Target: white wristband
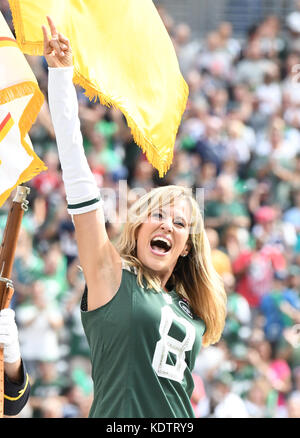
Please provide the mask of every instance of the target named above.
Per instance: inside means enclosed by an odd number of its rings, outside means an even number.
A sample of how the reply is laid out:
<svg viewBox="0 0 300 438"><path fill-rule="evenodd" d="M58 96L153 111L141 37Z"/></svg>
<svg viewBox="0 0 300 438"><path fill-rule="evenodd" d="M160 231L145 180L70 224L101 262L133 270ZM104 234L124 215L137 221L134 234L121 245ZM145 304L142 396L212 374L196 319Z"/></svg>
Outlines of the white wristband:
<svg viewBox="0 0 300 438"><path fill-rule="evenodd" d="M76 92L73 82L73 67L67 67L63 68L49 68L48 83L48 94L49 106L55 132L59 157L62 169L62 173L68 205L68 212L71 214L78 214L97 209L100 204L100 192L97 186L95 178L89 167L84 150L82 136L80 129L80 121L78 115L78 104Z"/></svg>

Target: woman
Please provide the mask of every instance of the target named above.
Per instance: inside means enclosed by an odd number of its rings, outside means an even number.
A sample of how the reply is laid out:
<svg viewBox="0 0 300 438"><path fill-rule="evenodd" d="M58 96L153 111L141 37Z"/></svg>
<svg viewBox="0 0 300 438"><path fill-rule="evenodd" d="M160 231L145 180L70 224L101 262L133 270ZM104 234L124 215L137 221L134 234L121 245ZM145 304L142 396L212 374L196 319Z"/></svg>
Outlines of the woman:
<svg viewBox="0 0 300 438"><path fill-rule="evenodd" d="M48 17L51 34L50 40L44 25L44 55L49 65L49 104L57 141L69 212L73 217L80 261L86 281L86 286L81 306L83 326L90 346L94 387L94 399L89 417L166 418L194 417L190 399L193 388L192 369L201 344L208 345L219 340L224 325L226 302L223 286L211 263L210 249L197 203L185 188L172 186L155 189L139 199L131 208L117 248L109 241L105 228L105 221L98 190L84 154L78 116L78 106L75 89L72 82L73 73L72 54L68 40L57 32L52 20Z"/></svg>
<svg viewBox="0 0 300 438"><path fill-rule="evenodd" d="M4 416L15 416L21 411L26 404L29 396L30 388L29 378L20 355L20 351L17 327L15 321L15 313L12 309L8 308L0 311L0 344L3 348L4 366Z"/></svg>

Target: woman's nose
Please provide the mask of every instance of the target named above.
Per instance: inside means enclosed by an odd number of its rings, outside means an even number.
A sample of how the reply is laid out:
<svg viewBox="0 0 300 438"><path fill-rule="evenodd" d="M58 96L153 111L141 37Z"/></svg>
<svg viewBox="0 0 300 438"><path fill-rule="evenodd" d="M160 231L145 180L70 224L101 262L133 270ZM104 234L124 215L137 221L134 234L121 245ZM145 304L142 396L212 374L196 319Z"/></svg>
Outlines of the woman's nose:
<svg viewBox="0 0 300 438"><path fill-rule="evenodd" d="M169 219L164 219L161 225L161 228L168 231L172 231L173 227L173 225L172 218L167 218Z"/></svg>

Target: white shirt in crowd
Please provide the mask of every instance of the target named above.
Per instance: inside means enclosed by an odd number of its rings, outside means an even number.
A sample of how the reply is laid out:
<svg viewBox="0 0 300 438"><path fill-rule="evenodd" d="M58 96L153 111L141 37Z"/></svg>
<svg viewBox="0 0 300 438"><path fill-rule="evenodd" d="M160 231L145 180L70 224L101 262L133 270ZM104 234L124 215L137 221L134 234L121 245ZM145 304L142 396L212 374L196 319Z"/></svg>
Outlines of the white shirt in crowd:
<svg viewBox="0 0 300 438"><path fill-rule="evenodd" d="M219 418L250 418L244 402L241 397L234 393L230 392L225 397L216 407L214 411L214 417Z"/></svg>
<svg viewBox="0 0 300 438"><path fill-rule="evenodd" d="M58 360L60 356L59 342L57 330L50 324L56 324L62 322L62 316L58 309L48 305L46 309L40 309L33 305L28 305L24 306L20 306L16 314L17 319L22 329L19 333L20 346L23 360L54 361Z"/></svg>

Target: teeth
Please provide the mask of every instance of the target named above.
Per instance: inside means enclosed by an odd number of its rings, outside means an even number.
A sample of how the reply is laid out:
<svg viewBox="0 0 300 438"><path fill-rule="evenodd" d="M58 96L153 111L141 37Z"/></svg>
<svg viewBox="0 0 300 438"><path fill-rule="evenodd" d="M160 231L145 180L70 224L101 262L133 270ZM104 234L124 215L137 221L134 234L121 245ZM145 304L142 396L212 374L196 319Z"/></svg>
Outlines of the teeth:
<svg viewBox="0 0 300 438"><path fill-rule="evenodd" d="M168 240L161 237L157 237L151 240L154 242L157 241L162 241L166 243L169 249L171 247L170 242Z"/></svg>

